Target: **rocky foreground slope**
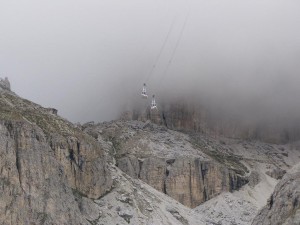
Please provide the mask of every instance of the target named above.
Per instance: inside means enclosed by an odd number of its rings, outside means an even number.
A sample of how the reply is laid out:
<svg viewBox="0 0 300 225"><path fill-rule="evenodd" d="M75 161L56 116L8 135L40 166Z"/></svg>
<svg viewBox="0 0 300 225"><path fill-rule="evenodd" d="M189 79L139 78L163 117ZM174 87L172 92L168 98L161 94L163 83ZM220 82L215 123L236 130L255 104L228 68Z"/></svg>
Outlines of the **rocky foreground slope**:
<svg viewBox="0 0 300 225"><path fill-rule="evenodd" d="M274 192L269 199L267 204L254 219L253 224L254 225L296 225L300 224L300 163L291 170L289 174L286 174L276 187Z"/></svg>
<svg viewBox="0 0 300 225"><path fill-rule="evenodd" d="M197 133L183 133L170 130L165 127L146 122L136 121L113 121L108 123L75 125L58 116L55 109L44 108L20 97L7 89L1 89L0 94L0 224L95 224L102 225L117 224L156 225L243 224L251 224L259 209L265 205L275 186L285 173L294 165L300 161L300 146L297 142L281 145L246 140L204 136ZM297 200L291 202L294 207L286 207L284 213L292 221L297 215ZM254 221L263 221L271 214L270 201ZM283 186L279 183L273 195L274 208L277 204L280 190L285 190L286 182ZM298 185L291 186L296 194ZM287 198L287 202L295 198Z"/></svg>

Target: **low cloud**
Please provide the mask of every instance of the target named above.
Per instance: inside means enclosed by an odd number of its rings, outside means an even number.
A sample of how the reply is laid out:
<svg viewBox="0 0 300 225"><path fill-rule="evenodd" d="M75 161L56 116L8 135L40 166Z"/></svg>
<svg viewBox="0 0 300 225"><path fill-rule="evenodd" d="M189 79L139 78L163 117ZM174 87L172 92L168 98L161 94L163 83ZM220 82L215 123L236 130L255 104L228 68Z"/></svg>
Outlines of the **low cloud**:
<svg viewBox="0 0 300 225"><path fill-rule="evenodd" d="M300 114L300 75L299 61L300 57L300 15L297 10L300 5L297 1L268 0L240 1L233 0L219 1L215 0L209 1L154 1L146 0L142 2L136 0L122 1L116 0L58 1L44 2L33 0L22 2L12 0L1 4L0 11L0 75L10 77L13 90L21 96L44 105L58 108L60 114L74 122L91 120L100 121L115 119L127 104L138 101L143 83L147 83L149 95L156 94L158 103L175 100L184 97L196 102L202 102L223 113L266 119L271 118L279 118L283 120L297 119Z"/></svg>

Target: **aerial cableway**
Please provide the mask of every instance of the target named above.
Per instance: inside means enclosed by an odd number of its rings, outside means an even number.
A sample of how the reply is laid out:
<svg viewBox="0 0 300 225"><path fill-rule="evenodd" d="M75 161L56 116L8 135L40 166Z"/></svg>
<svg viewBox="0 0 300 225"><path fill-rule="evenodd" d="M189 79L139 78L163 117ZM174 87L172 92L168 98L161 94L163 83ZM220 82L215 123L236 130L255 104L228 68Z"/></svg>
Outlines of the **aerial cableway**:
<svg viewBox="0 0 300 225"><path fill-rule="evenodd" d="M147 99L148 97L146 88L146 84L144 83L141 95L142 95L142 98Z"/></svg>
<svg viewBox="0 0 300 225"><path fill-rule="evenodd" d="M167 45L170 35L171 34L176 20L176 16L175 16L172 22L164 40L156 58L155 59L154 63L145 80L145 83L143 84L141 96L144 99L148 99L146 83L148 82L153 75L154 72L163 52L164 52L165 46ZM163 74L159 84L161 85L162 81L167 74L170 67L176 54L176 52L181 41L185 28L186 27L190 12L190 6L184 20L183 25L181 29L173 50L171 54L170 58L166 66L166 68ZM153 93L150 110L158 110L155 98L155 96Z"/></svg>
<svg viewBox="0 0 300 225"><path fill-rule="evenodd" d="M153 65L146 78L146 81L147 83L153 74L155 70L157 63L158 63L161 56L168 41L169 37L171 33L175 23L176 18L175 16L170 27L164 40L162 45L160 49ZM146 83L144 83L142 90L142 94L141 94L143 99L147 99L148 97L146 87ZM152 110L152 107L151 108Z"/></svg>
<svg viewBox="0 0 300 225"><path fill-rule="evenodd" d="M151 110L153 110L157 109L157 105L155 99L155 95L153 95L152 98L151 106Z"/></svg>

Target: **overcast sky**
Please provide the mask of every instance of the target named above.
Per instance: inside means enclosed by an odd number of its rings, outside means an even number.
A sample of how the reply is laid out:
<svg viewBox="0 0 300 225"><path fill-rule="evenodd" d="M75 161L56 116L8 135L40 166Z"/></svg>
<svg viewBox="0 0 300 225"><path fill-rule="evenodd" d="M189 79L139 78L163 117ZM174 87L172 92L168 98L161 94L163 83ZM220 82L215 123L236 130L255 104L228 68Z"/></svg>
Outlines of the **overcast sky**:
<svg viewBox="0 0 300 225"><path fill-rule="evenodd" d="M147 82L149 94L156 93L158 101L170 92L183 95L205 96L215 102L237 107L236 102L251 106L266 108L271 111L283 108L288 112L300 113L300 1L296 0L80 0L53 0L49 1L33 0L0 0L0 77L9 77L13 90L21 96L47 107L54 107L59 110L59 114L74 122L95 120L100 121L114 119L126 103L130 102L140 92L143 83Z"/></svg>

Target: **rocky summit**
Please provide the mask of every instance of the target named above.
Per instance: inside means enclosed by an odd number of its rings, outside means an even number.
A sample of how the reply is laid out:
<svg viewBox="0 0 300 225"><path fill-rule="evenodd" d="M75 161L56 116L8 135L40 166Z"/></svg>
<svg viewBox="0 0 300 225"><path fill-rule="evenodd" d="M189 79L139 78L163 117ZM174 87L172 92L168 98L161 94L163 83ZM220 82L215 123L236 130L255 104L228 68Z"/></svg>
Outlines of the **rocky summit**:
<svg viewBox="0 0 300 225"><path fill-rule="evenodd" d="M196 129L187 129L178 131L180 117L176 118L177 123L168 120L166 124L145 119L141 120L119 120L101 123L74 124L59 116L56 109L43 107L20 97L11 91L8 80L0 80L0 224L7 225L35 224L106 225L125 225L129 224L140 225L217 225L299 224L299 179L300 141L265 143L263 139L231 137L200 132ZM159 115L151 117L159 120Z"/></svg>

